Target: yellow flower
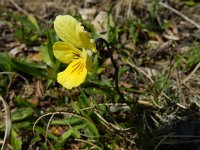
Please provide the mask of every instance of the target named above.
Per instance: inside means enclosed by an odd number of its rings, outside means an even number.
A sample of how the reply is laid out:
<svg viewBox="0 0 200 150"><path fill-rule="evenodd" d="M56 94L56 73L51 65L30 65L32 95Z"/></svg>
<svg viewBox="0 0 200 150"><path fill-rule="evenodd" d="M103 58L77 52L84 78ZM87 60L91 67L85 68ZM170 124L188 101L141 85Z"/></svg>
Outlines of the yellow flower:
<svg viewBox="0 0 200 150"><path fill-rule="evenodd" d="M61 15L57 16L54 22L54 27L56 32L58 36L62 41L59 41L54 44L53 48L53 52L56 58L60 60L60 61L64 63L69 64L66 69L62 72L58 73L57 77L57 81L67 89L71 89L78 86L85 81L87 75L87 71L91 68L92 62L89 55L88 55L87 51L90 50L94 52L96 51L96 49L95 45L90 38L88 33L84 30L84 28L76 19L71 16L67 15Z"/></svg>

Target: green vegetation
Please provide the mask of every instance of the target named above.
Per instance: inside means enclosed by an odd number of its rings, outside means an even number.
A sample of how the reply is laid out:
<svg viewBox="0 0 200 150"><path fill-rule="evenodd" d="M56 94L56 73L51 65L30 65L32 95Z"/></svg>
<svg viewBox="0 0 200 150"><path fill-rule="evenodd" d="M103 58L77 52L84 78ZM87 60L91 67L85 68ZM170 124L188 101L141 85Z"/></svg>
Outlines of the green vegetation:
<svg viewBox="0 0 200 150"><path fill-rule="evenodd" d="M111 2L105 6L107 18L103 19L106 27L99 32L101 28L94 23L95 17L99 14L101 2L97 4L92 4L96 10L94 17L83 19L77 9L75 13L73 9L77 4L71 3L72 11L69 6L68 13L78 19L93 38L104 38L112 47L111 52L118 69L118 80L119 89L116 88L116 69L110 59L106 45L101 45L97 54L92 56L93 60L92 70L88 73L86 81L77 88L70 90L64 88L56 82L57 73L65 69L67 65L58 61L53 54L53 44L59 40L53 28L53 22L56 16L63 13L51 11L52 16L47 14L42 20L38 14L28 15L5 7L0 18L1 37L0 60L0 94L3 98L0 104L0 140L5 142L4 137L8 131L6 120L12 122L10 136L5 143L14 150L29 149L56 150L77 149L122 150L128 149L132 150L137 149L148 150L153 149L157 150L168 149L198 149L200 145L198 141L200 134L199 126L200 122L199 116L200 104L200 77L199 73L200 61L200 49L199 38L196 34L196 29L181 17L160 6L158 0L153 0L146 3L131 1L132 3ZM183 10L184 8L195 9L200 8L200 4L192 0L168 2L183 14L192 13ZM10 114L10 119L5 112L6 108L3 104L3 100L7 103ZM119 4L124 6L119 9ZM199 19L200 14L196 14Z"/></svg>

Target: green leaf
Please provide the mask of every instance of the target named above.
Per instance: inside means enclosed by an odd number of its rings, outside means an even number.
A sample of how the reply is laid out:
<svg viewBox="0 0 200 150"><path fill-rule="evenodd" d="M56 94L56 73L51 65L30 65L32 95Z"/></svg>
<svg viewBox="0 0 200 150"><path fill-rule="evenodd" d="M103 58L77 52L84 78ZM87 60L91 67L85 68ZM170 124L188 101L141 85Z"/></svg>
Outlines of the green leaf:
<svg viewBox="0 0 200 150"><path fill-rule="evenodd" d="M190 68L197 64L200 60L200 47L196 46L195 46L191 48L191 51L188 58L187 64L187 68L192 69Z"/></svg>
<svg viewBox="0 0 200 150"><path fill-rule="evenodd" d="M52 64L55 64L55 58L53 54L53 45L55 44L53 44L55 41L52 34L48 31L47 32L47 46L48 54Z"/></svg>
<svg viewBox="0 0 200 150"><path fill-rule="evenodd" d="M107 95L107 92L97 88L93 87L89 87L84 90L87 94L96 94L103 95Z"/></svg>
<svg viewBox="0 0 200 150"><path fill-rule="evenodd" d="M164 75L166 74L163 75L159 77L158 76L158 80L157 78L154 84L154 87L157 91L162 90L164 90L170 87L171 82L168 78L168 74Z"/></svg>
<svg viewBox="0 0 200 150"><path fill-rule="evenodd" d="M88 129L88 133L92 136L99 137L99 133L97 128L96 127L94 123L88 121L84 123L86 124L84 125L86 125Z"/></svg>
<svg viewBox="0 0 200 150"><path fill-rule="evenodd" d="M101 74L106 68L106 66L100 66L97 70L97 74Z"/></svg>
<svg viewBox="0 0 200 150"><path fill-rule="evenodd" d="M39 136L34 136L34 138L32 138L31 143L35 143L41 140L41 137Z"/></svg>
<svg viewBox="0 0 200 150"><path fill-rule="evenodd" d="M110 80L107 76L103 75L102 76L102 83L103 83L109 87L113 86L112 85L112 83L111 78Z"/></svg>
<svg viewBox="0 0 200 150"><path fill-rule="evenodd" d="M79 114L81 111L81 109L78 103L77 102L73 102L75 103L72 103L72 107L75 112Z"/></svg>
<svg viewBox="0 0 200 150"><path fill-rule="evenodd" d="M108 21L109 27L115 27L115 24L113 15L112 11L113 13L112 9L113 11L113 6L109 9L108 16Z"/></svg>
<svg viewBox="0 0 200 150"><path fill-rule="evenodd" d="M82 90L80 91L81 93L82 94L78 96L79 101L79 105L81 108L85 108L90 106L90 101Z"/></svg>
<svg viewBox="0 0 200 150"><path fill-rule="evenodd" d="M64 145L65 141L66 140L71 136L73 129L70 129L61 135L61 139L60 139L56 142L55 147L54 145L55 150L58 150Z"/></svg>
<svg viewBox="0 0 200 150"><path fill-rule="evenodd" d="M12 124L12 128L15 129L25 128L29 127L31 123L27 121L22 121L24 122L14 123Z"/></svg>
<svg viewBox="0 0 200 150"><path fill-rule="evenodd" d="M26 100L23 99L21 95L17 95L15 98L15 102L16 101L18 106L25 107L30 107L35 108L33 107L37 106L31 103Z"/></svg>
<svg viewBox="0 0 200 150"><path fill-rule="evenodd" d="M182 2L186 5L190 6L194 6L196 3L195 4L194 0L185 0Z"/></svg>
<svg viewBox="0 0 200 150"><path fill-rule="evenodd" d="M40 37L43 33L41 32L36 20L33 15L27 15L26 17L17 15L10 14L10 16L16 20L20 26L21 27L17 27L15 33L16 37L20 40L21 40L26 43L26 44L31 45L39 44L39 35Z"/></svg>
<svg viewBox="0 0 200 150"><path fill-rule="evenodd" d="M99 110L102 110L98 112L101 114L99 115L103 115L103 113L106 113L106 108L107 110L106 106L107 107L105 103L101 103L103 104L99 105Z"/></svg>
<svg viewBox="0 0 200 150"><path fill-rule="evenodd" d="M135 47L138 37L138 32L136 32L136 29L134 25L132 23L130 27L129 26L129 31L132 41L134 47Z"/></svg>
<svg viewBox="0 0 200 150"><path fill-rule="evenodd" d="M71 135L75 138L81 138L81 135L79 131L74 129L71 134L73 134Z"/></svg>
<svg viewBox="0 0 200 150"><path fill-rule="evenodd" d="M4 129L5 127L5 123L0 121L0 131L6 130Z"/></svg>
<svg viewBox="0 0 200 150"><path fill-rule="evenodd" d="M19 136L15 130L12 130L11 133L11 144L14 150L21 150L22 146L22 141L20 136L19 138Z"/></svg>
<svg viewBox="0 0 200 150"><path fill-rule="evenodd" d="M68 130L64 133L63 133L59 139L56 143L54 147L56 150L62 147L66 140L71 136L73 136L75 138L80 138L81 136L80 132L77 130L79 130L83 127L81 124L80 126L76 126Z"/></svg>
<svg viewBox="0 0 200 150"><path fill-rule="evenodd" d="M40 53L42 57L44 62L48 65L52 67L53 65L49 55L49 52L46 45L41 45L40 48Z"/></svg>
<svg viewBox="0 0 200 150"><path fill-rule="evenodd" d="M9 71L7 72L12 71L11 63L10 62L10 58L8 54L4 53L1 52L0 55L0 67L2 71Z"/></svg>
<svg viewBox="0 0 200 150"><path fill-rule="evenodd" d="M128 66L122 66L124 67L120 67L119 70L119 77L123 75L124 73L130 69L130 67Z"/></svg>
<svg viewBox="0 0 200 150"><path fill-rule="evenodd" d="M34 111L32 108L28 107L26 108L22 108L18 109L15 111L11 113L11 120L13 121L17 121L22 120L32 115Z"/></svg>
<svg viewBox="0 0 200 150"><path fill-rule="evenodd" d="M66 132L61 135L62 142L63 141L64 141L70 137L72 133L73 129L70 129L66 131Z"/></svg>
<svg viewBox="0 0 200 150"><path fill-rule="evenodd" d="M45 138L46 134L46 128L38 127L39 126L35 127L35 130L37 134L42 134ZM53 134L48 132L47 135L47 137L56 141L58 140L58 137Z"/></svg>
<svg viewBox="0 0 200 150"><path fill-rule="evenodd" d="M37 21L33 15L31 14L27 16L27 20L31 23L29 24L32 24L32 28L37 31L38 31L39 33L40 29L38 25Z"/></svg>
<svg viewBox="0 0 200 150"><path fill-rule="evenodd" d="M11 17L12 17L16 20L20 22L22 23L20 24L24 24L25 27L30 29L34 31L39 31L39 27L35 18L31 15L27 16L29 17L26 17L22 16L24 17L17 15L11 15Z"/></svg>
<svg viewBox="0 0 200 150"><path fill-rule="evenodd" d="M69 118L66 118L62 119L52 120L51 124L54 125L67 125L70 124L68 125L80 124L82 121L82 119L73 117Z"/></svg>
<svg viewBox="0 0 200 150"><path fill-rule="evenodd" d="M47 69L46 65L42 64L35 63L31 62L26 61L28 60L23 60L12 58L11 61L12 67L25 73L30 75L38 77L38 76L40 77L49 78L53 78L52 76L48 75Z"/></svg>

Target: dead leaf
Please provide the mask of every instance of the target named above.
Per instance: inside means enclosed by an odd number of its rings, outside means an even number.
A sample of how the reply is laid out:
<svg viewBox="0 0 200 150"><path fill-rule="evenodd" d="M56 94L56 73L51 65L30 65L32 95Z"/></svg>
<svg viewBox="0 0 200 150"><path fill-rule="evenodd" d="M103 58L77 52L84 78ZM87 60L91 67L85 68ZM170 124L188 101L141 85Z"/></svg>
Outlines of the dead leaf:
<svg viewBox="0 0 200 150"><path fill-rule="evenodd" d="M61 126L55 127L56 126L50 128L51 133L52 133L58 136L62 135L65 131Z"/></svg>
<svg viewBox="0 0 200 150"><path fill-rule="evenodd" d="M163 35L164 37L169 40L173 40L177 41L180 40L180 37L176 36L171 30L166 30L165 34L164 32Z"/></svg>
<svg viewBox="0 0 200 150"><path fill-rule="evenodd" d="M39 98L43 99L45 95L45 87L42 81L43 80L37 80L36 83L36 96Z"/></svg>
<svg viewBox="0 0 200 150"><path fill-rule="evenodd" d="M13 57L16 57L17 54L21 53L26 46L24 45L26 44L21 44L21 45L14 48L10 50L9 54Z"/></svg>
<svg viewBox="0 0 200 150"><path fill-rule="evenodd" d="M41 54L39 53L29 53L27 57L29 60L37 62L42 62L43 60L43 58Z"/></svg>
<svg viewBox="0 0 200 150"><path fill-rule="evenodd" d="M94 26L94 27L96 30L97 31L100 33L105 32L108 30L108 16L107 12L103 11L100 11L98 15L95 17L94 21L92 21L92 23Z"/></svg>
<svg viewBox="0 0 200 150"><path fill-rule="evenodd" d="M79 12L84 20L92 20L94 17L96 13L96 9L92 8L83 8L85 9L80 9Z"/></svg>
<svg viewBox="0 0 200 150"><path fill-rule="evenodd" d="M34 99L28 99L27 101L32 104L37 106L39 104L39 100L36 98L32 98Z"/></svg>

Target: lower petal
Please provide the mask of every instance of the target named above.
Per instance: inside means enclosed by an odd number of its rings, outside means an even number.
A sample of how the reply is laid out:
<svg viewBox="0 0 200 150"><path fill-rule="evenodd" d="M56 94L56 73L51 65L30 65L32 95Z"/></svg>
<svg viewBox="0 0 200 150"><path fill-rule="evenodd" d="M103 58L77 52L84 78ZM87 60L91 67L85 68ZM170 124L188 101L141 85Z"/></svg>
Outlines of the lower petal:
<svg viewBox="0 0 200 150"><path fill-rule="evenodd" d="M62 86L68 89L72 89L73 87L77 87L85 81L87 74L87 70L84 64L84 62L82 58L81 58L77 60L76 60L69 64L67 68L62 72L58 73L57 80Z"/></svg>
<svg viewBox="0 0 200 150"><path fill-rule="evenodd" d="M58 41L60 42L56 42L53 47L53 52L55 57L59 60L64 63L67 63L68 64L74 60L74 58L79 57L79 56L81 53L82 52L74 47L74 46L64 42Z"/></svg>

